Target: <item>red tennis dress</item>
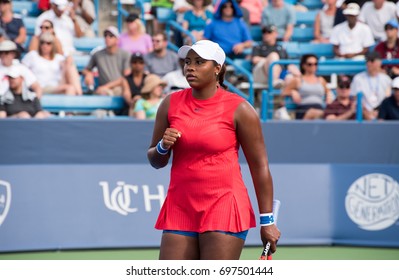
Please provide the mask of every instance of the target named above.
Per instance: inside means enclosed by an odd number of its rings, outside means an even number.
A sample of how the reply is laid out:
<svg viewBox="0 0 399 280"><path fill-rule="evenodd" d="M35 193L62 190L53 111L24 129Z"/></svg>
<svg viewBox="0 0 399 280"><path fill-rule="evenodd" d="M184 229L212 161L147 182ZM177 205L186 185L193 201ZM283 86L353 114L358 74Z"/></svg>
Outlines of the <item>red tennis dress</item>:
<svg viewBox="0 0 399 280"><path fill-rule="evenodd" d="M234 114L237 107L244 99L235 94L231 93L219 88L214 96L205 100L195 99L192 94L192 89L186 89L178 92L172 93L168 115L170 126L179 130L182 134L173 147L173 154L170 183L165 201L161 209L155 228L165 230L175 230L201 232L218 230L233 232L240 232L256 226L254 214L247 190L243 182L238 157L239 144L237 140L234 122Z"/></svg>

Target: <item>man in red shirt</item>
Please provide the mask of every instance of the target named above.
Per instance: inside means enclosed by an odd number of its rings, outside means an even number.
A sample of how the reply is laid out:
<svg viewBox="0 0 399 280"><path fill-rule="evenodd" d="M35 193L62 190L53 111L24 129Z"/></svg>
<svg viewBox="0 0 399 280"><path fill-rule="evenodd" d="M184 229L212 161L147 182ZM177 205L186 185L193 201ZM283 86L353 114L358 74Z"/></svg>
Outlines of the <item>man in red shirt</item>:
<svg viewBox="0 0 399 280"><path fill-rule="evenodd" d="M387 40L379 43L375 48L376 52L380 53L382 59L399 59L399 47L398 28L398 24L395 20L391 20L385 24L385 31L387 36ZM394 78L399 75L399 66L392 64L388 64L383 66L383 68L390 77Z"/></svg>

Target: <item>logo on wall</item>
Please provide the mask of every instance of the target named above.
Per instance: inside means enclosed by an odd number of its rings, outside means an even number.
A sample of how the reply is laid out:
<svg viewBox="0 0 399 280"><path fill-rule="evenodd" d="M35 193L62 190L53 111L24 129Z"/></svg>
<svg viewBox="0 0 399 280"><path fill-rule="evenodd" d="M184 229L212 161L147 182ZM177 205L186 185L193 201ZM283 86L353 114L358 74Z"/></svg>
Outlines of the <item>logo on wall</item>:
<svg viewBox="0 0 399 280"><path fill-rule="evenodd" d="M11 201L11 186L8 182L0 180L0 227L7 216L10 207Z"/></svg>
<svg viewBox="0 0 399 280"><path fill-rule="evenodd" d="M373 231L382 230L387 228L394 224L399 217L399 183L391 177L384 174L376 173L372 174L368 174L359 178L352 184L348 190L345 201L345 205L346 211L351 220L361 228L365 230Z"/></svg>
<svg viewBox="0 0 399 280"><path fill-rule="evenodd" d="M130 213L134 213L139 211L140 205L143 205L146 212L152 212L152 202L159 203L159 207L157 210L161 207L165 199L165 193L163 185L157 185L157 194L151 194L150 189L148 185L143 185L140 187L136 185L130 185L120 181L117 182L117 186L112 190L110 190L109 183L105 181L102 181L98 183L102 187L104 203L107 208L120 214L125 216Z"/></svg>

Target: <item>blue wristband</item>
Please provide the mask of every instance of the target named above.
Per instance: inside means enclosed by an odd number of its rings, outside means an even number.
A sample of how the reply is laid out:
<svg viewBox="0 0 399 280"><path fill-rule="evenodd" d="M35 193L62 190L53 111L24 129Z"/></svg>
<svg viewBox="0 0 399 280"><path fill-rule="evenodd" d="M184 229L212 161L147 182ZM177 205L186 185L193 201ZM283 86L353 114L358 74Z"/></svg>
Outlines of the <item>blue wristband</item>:
<svg viewBox="0 0 399 280"><path fill-rule="evenodd" d="M162 145L162 140L160 140L157 145L156 148L157 152L162 155L164 155L168 154L169 150L170 149L165 149Z"/></svg>
<svg viewBox="0 0 399 280"><path fill-rule="evenodd" d="M268 226L274 224L274 218L273 213L266 213L264 214L260 214L260 226Z"/></svg>

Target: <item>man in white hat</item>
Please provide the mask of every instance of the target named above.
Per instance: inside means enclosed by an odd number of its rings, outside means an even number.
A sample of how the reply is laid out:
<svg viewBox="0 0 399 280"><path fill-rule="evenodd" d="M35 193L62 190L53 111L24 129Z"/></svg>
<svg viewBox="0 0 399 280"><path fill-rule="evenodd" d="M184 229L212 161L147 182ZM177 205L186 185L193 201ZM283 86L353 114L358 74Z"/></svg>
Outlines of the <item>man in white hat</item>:
<svg viewBox="0 0 399 280"><path fill-rule="evenodd" d="M37 97L36 94L30 91L24 82L23 73L18 65L13 65L15 66L11 66L5 76L9 83L9 88L4 94L0 96L0 118L10 117L17 118L45 118L50 116L49 112L43 110L41 106L40 101Z"/></svg>
<svg viewBox="0 0 399 280"><path fill-rule="evenodd" d="M344 22L339 24L334 27L331 33L330 39L330 43L334 45L334 53L337 58L358 59L364 59L364 55L368 52L369 48L375 44L371 29L367 25L363 23L358 21L357 18L360 12L360 8L358 4L354 3L349 3L346 7L343 12L347 20Z"/></svg>
<svg viewBox="0 0 399 280"><path fill-rule="evenodd" d="M22 64L16 59L17 55L17 46L14 42L9 40L6 40L0 43L0 95L4 94L8 90L9 86L8 80L4 78L9 71L11 67L18 67L20 72L24 79L26 84L31 90L35 92L38 98L40 98L42 94L42 90L36 76L32 72L29 68Z"/></svg>
<svg viewBox="0 0 399 280"><path fill-rule="evenodd" d="M73 37L80 37L84 35L76 19L75 13L67 13L69 3L68 0L50 0L51 9L47 11L42 13L38 18L36 22L35 35L41 35L40 27L44 20L50 20L54 26L54 30L62 45L63 50L66 55L72 54L75 50L73 42Z"/></svg>

